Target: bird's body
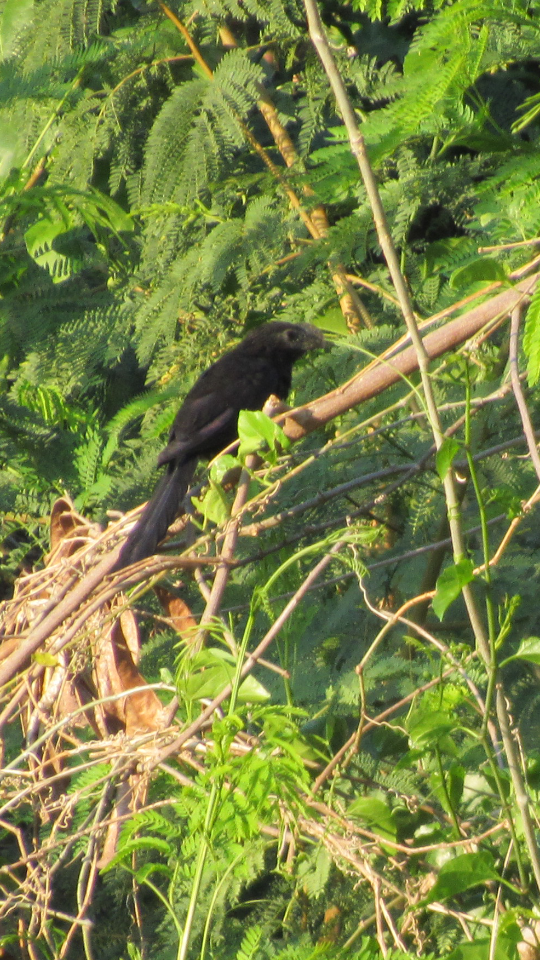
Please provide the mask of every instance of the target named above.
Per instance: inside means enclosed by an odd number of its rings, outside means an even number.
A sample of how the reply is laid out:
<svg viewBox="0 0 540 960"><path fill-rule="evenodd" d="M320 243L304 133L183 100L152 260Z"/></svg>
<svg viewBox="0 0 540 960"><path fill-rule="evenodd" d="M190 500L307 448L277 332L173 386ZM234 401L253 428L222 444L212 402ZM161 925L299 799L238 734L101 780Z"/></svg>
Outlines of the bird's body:
<svg viewBox="0 0 540 960"><path fill-rule="evenodd" d="M153 554L179 511L199 458L212 458L237 438L237 423L240 410L260 410L272 393L284 401L290 389L293 363L310 350L325 347L325 341L320 331L309 325L271 322L249 333L240 344L208 368L189 391L174 421L167 446L158 457L158 466L166 465L166 471L157 486L140 519L123 546L117 566L121 568Z"/></svg>

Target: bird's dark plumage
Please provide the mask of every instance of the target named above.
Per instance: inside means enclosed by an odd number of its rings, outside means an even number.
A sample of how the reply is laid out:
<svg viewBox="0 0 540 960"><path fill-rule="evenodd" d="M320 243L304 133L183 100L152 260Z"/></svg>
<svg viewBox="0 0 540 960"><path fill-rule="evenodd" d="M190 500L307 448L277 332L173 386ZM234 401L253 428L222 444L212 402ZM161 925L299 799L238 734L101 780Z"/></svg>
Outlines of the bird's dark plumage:
<svg viewBox="0 0 540 960"><path fill-rule="evenodd" d="M124 544L117 565L118 569L152 555L178 513L199 458L212 458L237 438L237 423L240 410L260 410L272 393L284 401L290 389L293 363L308 351L326 346L324 338L318 329L307 324L270 322L249 333L240 344L207 369L189 391L174 421L167 446L158 457L158 465L167 467L141 517Z"/></svg>

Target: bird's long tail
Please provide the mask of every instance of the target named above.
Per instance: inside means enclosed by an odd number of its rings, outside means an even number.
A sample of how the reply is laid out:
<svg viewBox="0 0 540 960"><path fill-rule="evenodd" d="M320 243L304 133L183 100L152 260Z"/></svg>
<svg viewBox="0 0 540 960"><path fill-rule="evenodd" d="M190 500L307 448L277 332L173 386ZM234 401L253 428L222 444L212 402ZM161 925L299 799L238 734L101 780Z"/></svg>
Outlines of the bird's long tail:
<svg viewBox="0 0 540 960"><path fill-rule="evenodd" d="M158 545L167 533L168 528L181 511L181 505L193 475L197 460L189 459L163 475L136 525L131 532L122 548L115 569L121 569L154 554Z"/></svg>

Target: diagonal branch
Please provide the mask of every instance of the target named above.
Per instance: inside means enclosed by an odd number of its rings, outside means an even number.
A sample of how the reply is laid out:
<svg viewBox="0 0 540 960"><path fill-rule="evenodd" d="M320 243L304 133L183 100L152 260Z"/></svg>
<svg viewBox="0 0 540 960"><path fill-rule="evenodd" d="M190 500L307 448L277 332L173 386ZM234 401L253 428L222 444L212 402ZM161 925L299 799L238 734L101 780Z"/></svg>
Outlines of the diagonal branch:
<svg viewBox="0 0 540 960"><path fill-rule="evenodd" d="M401 379L419 369L416 349L412 346L404 349L389 360L382 358L368 366L347 383L304 406L277 417L289 439L296 441L361 403L378 395ZM93 592L114 567L121 547L117 546L94 567L42 620L0 665L0 687L11 680L40 646ZM424 348L430 359L434 359L474 336L491 321L508 313L520 304L527 303L536 284L539 274L534 274L513 288L504 291L491 299L424 337ZM148 575L148 560L138 565L129 576L129 583L138 582ZM108 589L107 598L126 585L126 575L122 576ZM161 559L160 568L179 566L178 561ZM183 557L182 564L195 566L199 561Z"/></svg>

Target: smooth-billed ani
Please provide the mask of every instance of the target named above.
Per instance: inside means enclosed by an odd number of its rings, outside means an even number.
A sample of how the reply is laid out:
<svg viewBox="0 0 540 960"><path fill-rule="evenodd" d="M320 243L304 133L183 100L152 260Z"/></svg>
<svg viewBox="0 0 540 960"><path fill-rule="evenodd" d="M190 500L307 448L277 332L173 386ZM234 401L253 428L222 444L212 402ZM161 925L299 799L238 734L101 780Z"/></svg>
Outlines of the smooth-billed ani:
<svg viewBox="0 0 540 960"><path fill-rule="evenodd" d="M249 333L236 348L227 353L205 371L188 393L174 421L167 446L158 457L158 466L166 466L166 470L136 525L129 535L121 551L116 569L124 567L154 554L159 543L178 514L199 458L212 458L237 438L237 423L240 410L260 410L272 393L284 401L290 389L293 363L309 351L327 346L322 333L312 325L270 322Z"/></svg>

